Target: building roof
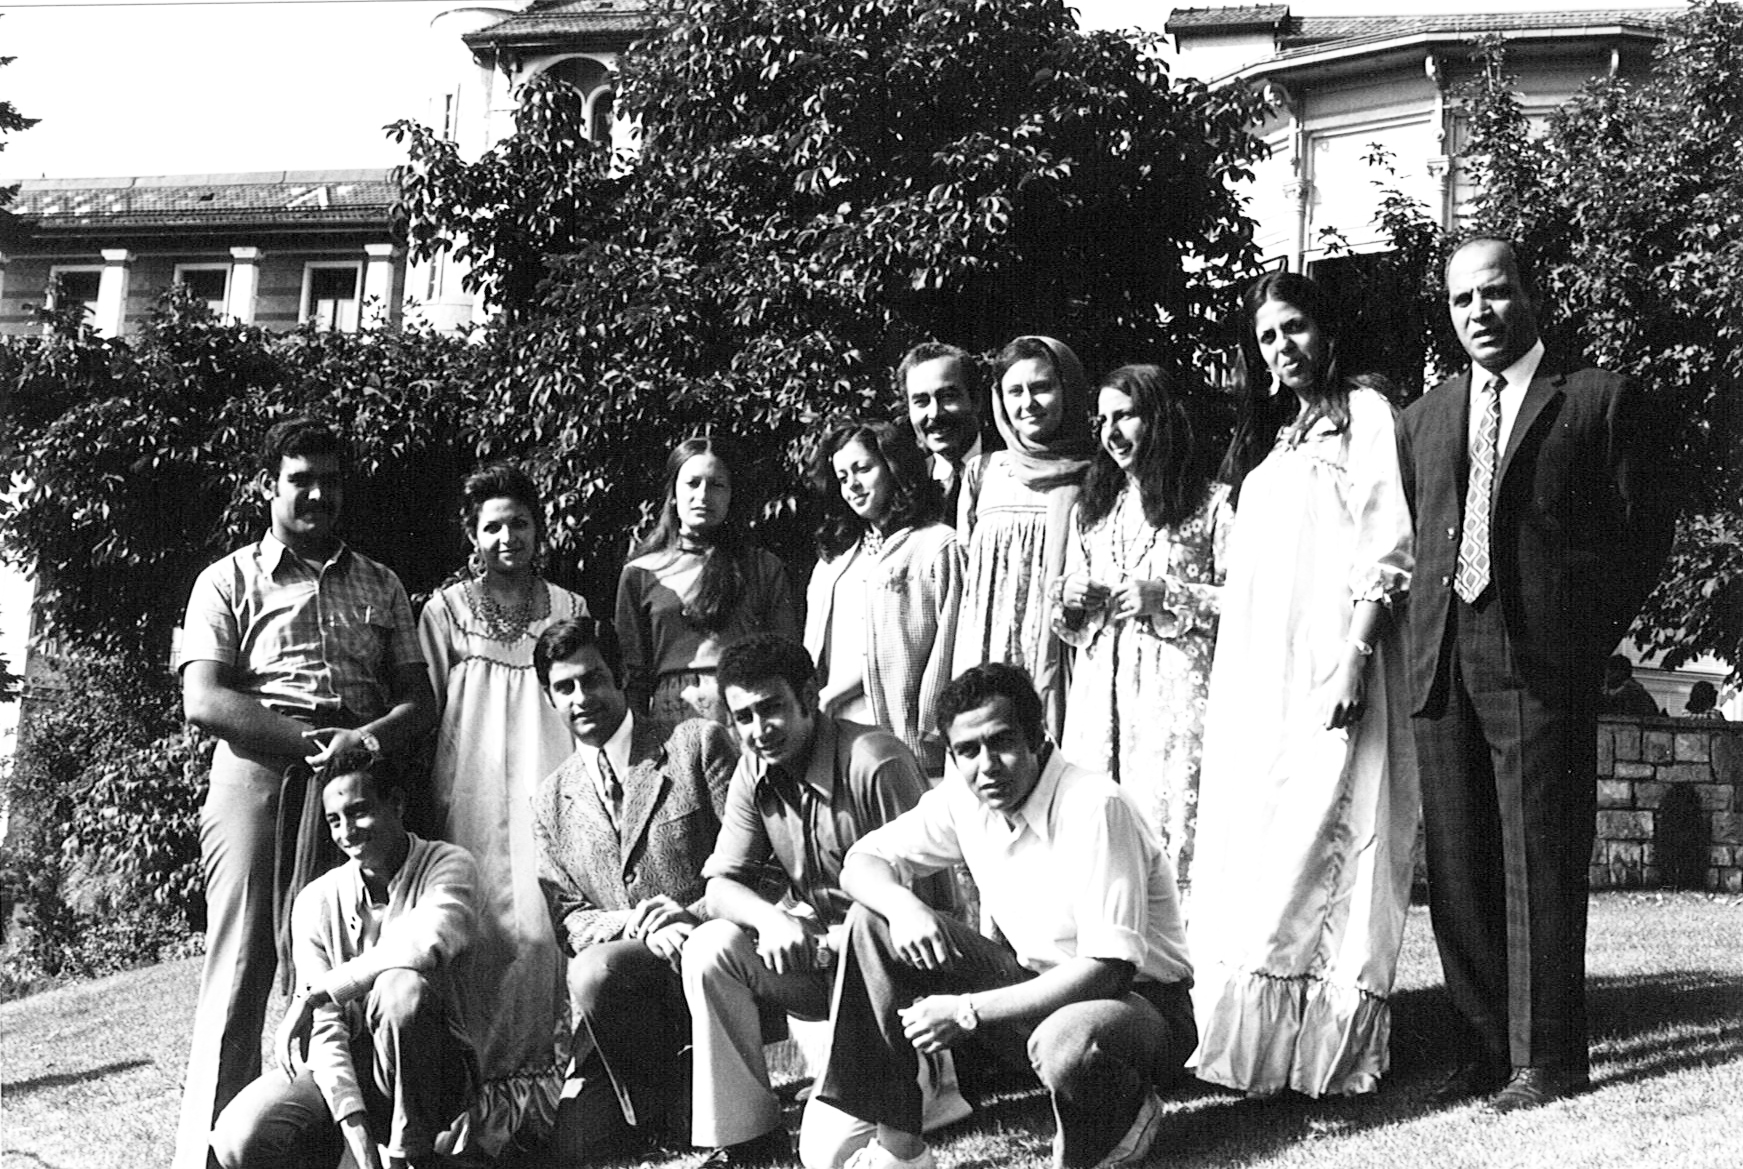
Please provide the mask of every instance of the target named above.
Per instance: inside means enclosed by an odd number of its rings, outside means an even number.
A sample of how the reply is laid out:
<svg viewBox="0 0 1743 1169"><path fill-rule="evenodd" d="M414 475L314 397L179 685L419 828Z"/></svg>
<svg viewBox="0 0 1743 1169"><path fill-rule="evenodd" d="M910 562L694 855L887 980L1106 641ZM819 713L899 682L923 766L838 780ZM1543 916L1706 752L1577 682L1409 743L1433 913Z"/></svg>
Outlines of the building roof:
<svg viewBox="0 0 1743 1169"><path fill-rule="evenodd" d="M307 225L388 222L401 195L391 169L290 171L96 178L24 179L8 210L37 229L198 227L219 224L270 224Z"/></svg>
<svg viewBox="0 0 1743 1169"><path fill-rule="evenodd" d="M1551 31L1622 25L1657 27L1677 10L1662 8L1472 14L1460 13L1354 16L1292 16L1287 5L1174 10L1164 25L1164 32L1200 36L1273 30L1278 53L1322 48L1332 43L1357 42L1427 34L1474 36L1487 32Z"/></svg>
<svg viewBox="0 0 1743 1169"><path fill-rule="evenodd" d="M527 9L500 22L465 35L462 39L471 48L520 47L591 38L619 43L658 27L662 5L655 0L536 0Z"/></svg>

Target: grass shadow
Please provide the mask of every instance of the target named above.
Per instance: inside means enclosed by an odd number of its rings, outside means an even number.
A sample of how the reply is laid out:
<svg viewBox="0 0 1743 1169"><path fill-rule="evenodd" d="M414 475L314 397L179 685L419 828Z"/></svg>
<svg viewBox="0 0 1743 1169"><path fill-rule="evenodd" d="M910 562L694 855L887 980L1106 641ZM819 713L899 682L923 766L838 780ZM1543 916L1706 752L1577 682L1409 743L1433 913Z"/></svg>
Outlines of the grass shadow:
<svg viewBox="0 0 1743 1169"><path fill-rule="evenodd" d="M152 1065L152 1061L147 1059L130 1059L116 1062L76 1072L50 1074L23 1080L0 1083L0 1090L11 1096L15 1097L93 1081L118 1073Z"/></svg>

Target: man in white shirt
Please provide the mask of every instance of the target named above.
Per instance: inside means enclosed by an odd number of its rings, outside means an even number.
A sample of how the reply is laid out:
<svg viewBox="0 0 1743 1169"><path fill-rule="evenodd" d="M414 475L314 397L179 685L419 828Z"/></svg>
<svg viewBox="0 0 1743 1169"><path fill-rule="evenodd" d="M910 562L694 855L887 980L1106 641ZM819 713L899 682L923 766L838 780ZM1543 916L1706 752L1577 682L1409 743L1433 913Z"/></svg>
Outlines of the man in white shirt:
<svg viewBox="0 0 1743 1169"><path fill-rule="evenodd" d="M846 1164L855 1169L932 1169L933 1157L920 1133L922 1102L916 1079L917 1057L970 1042L998 1056L1024 1058L1051 1094L1059 1126L1054 1145L1055 1166L1118 1166L1140 1162L1155 1141L1162 1110L1156 1088L1178 1075L1197 1041L1190 1003L1191 974L1172 867L1127 794L1105 777L1068 764L1044 738L1042 705L1026 672L1007 664L989 662L957 677L940 697L938 715L957 773L923 796L917 808L860 840L848 853L842 885L854 899L835 1006L832 1054L803 1122L800 1157L810 1169ZM923 905L903 882L965 863L1008 948Z"/></svg>

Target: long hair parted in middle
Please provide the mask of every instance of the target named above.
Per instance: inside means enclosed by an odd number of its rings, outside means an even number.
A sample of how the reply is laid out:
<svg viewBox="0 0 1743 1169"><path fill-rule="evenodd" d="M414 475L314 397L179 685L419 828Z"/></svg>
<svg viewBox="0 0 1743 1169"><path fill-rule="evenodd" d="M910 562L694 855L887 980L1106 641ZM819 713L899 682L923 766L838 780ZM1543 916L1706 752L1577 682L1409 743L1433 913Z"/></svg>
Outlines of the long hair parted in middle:
<svg viewBox="0 0 1743 1169"><path fill-rule="evenodd" d="M736 492L729 497L725 518L713 532L693 537L684 536L677 512L676 495L679 476L690 459L711 454L725 468L730 482L738 465L736 448L727 439L703 434L683 440L672 451L666 464L664 498L657 526L634 550L634 556L683 548L701 552L705 557L695 598L686 608L687 615L700 627L713 632L728 624L744 596L746 573L743 561L749 550L749 541L741 521Z"/></svg>
<svg viewBox="0 0 1743 1169"><path fill-rule="evenodd" d="M844 502L833 465L835 454L857 442L882 460L892 480L893 490L886 533L939 521L942 511L942 487L928 472L926 456L915 442L911 431L904 431L887 422L832 419L819 442L808 476L814 489L822 496L825 516L816 533L818 551L825 560L833 560L851 548L863 536L866 525Z"/></svg>
<svg viewBox="0 0 1743 1169"><path fill-rule="evenodd" d="M1102 379L1099 387L1115 390L1129 397L1144 430L1137 447L1133 470L1146 520L1155 528L1172 528L1188 520L1202 506L1214 476L1194 407L1177 376L1153 364L1132 364L1119 367ZM1078 503L1080 527L1087 529L1111 513L1128 476L1099 445Z"/></svg>
<svg viewBox="0 0 1743 1169"><path fill-rule="evenodd" d="M1348 387L1337 372L1336 350L1342 322L1335 305L1315 281L1298 273L1280 270L1267 273L1249 285L1242 296L1242 315L1239 334L1242 386L1236 430L1218 475L1238 493L1244 479L1271 451L1281 430L1293 421L1301 433L1322 418L1330 421L1335 433L1349 426ZM1290 305L1316 323L1327 352L1302 405L1296 394L1276 381L1259 348L1255 323L1260 308L1269 301Z"/></svg>

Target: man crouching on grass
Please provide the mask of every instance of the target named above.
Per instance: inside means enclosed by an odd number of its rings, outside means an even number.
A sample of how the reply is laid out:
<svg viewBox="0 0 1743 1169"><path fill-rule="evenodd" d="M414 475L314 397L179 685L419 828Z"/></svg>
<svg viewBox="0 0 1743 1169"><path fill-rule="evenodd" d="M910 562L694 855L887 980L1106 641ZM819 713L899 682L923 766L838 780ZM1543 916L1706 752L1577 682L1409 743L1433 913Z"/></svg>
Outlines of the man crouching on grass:
<svg viewBox="0 0 1743 1169"><path fill-rule="evenodd" d="M1162 1111L1156 1088L1178 1076L1197 1039L1188 992L1192 982L1172 867L1127 794L1108 778L1068 764L1044 738L1042 705L1025 671L996 662L970 669L944 688L936 714L957 773L923 796L916 808L857 841L846 856L841 885L854 899L836 995L831 1056L802 1123L801 1158L810 1169L932 1169L934 1158L921 1135L922 1100L916 1081L917 1054L972 1045L993 1056L1026 1061L1051 1094L1057 1125L1053 1162L1059 1167L1122 1166L1141 1162L1155 1141ZM902 883L964 862L1008 947L924 906Z"/></svg>
<svg viewBox="0 0 1743 1169"><path fill-rule="evenodd" d="M475 934L477 873L473 857L459 846L413 837L403 826L404 793L367 750L343 753L326 773L321 796L328 830L348 861L310 883L296 898L291 922L297 987L275 1041L279 1070L269 1070L234 1097L215 1125L212 1150L225 1169L335 1165L348 1148L359 1169L398 1169L429 1163L435 1138L465 1110L477 1083L476 1061L448 981L450 967Z"/></svg>

